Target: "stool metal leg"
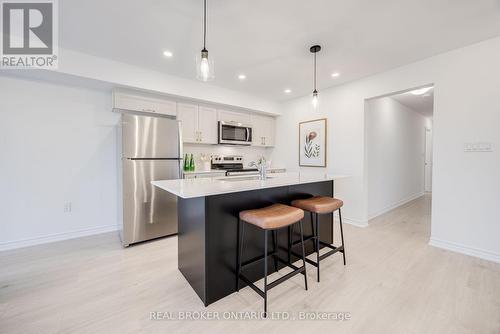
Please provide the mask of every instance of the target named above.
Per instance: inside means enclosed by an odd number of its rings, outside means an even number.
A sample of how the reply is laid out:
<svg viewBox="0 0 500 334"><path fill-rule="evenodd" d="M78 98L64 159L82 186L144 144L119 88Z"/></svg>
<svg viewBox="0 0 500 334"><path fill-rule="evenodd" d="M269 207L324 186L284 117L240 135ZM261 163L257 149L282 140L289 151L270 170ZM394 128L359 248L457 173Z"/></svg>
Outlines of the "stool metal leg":
<svg viewBox="0 0 500 334"><path fill-rule="evenodd" d="M304 271L304 276L305 290L308 290L307 277L306 267L305 254L304 238L303 229L303 220L300 220L299 225L300 223L300 232L302 251L302 256Z"/></svg>
<svg viewBox="0 0 500 334"><path fill-rule="evenodd" d="M264 280L264 317L267 317L267 280L268 266L267 264L268 260L267 256L268 248L268 231L264 230Z"/></svg>
<svg viewBox="0 0 500 334"><path fill-rule="evenodd" d="M315 232L314 221L314 216L313 212L310 212L311 227L312 235L315 236L316 236ZM315 252L317 251L316 244L316 243L313 238L313 251Z"/></svg>
<svg viewBox="0 0 500 334"><path fill-rule="evenodd" d="M291 226L288 226L287 230L288 232L287 236L288 238L288 264L291 264L291 250L292 246L291 231Z"/></svg>
<svg viewBox="0 0 500 334"><path fill-rule="evenodd" d="M315 213L316 219L316 237L315 241L316 245L317 263L317 282L320 282L320 250L319 243L320 239L319 220L319 214Z"/></svg>
<svg viewBox="0 0 500 334"><path fill-rule="evenodd" d="M278 272L278 268L277 251L277 230L272 230L272 234L273 250L273 254L274 266L275 272Z"/></svg>
<svg viewBox="0 0 500 334"><path fill-rule="evenodd" d="M242 223L241 219L238 219L238 242L237 261L237 265L236 286L236 291L239 291L239 287L240 277L242 265L243 242L244 228L244 223Z"/></svg>
<svg viewBox="0 0 500 334"><path fill-rule="evenodd" d="M344 245L343 228L341 212L341 210L339 207L339 219L340 223L341 241L342 252L343 258L343 262L345 266L346 264L345 249Z"/></svg>

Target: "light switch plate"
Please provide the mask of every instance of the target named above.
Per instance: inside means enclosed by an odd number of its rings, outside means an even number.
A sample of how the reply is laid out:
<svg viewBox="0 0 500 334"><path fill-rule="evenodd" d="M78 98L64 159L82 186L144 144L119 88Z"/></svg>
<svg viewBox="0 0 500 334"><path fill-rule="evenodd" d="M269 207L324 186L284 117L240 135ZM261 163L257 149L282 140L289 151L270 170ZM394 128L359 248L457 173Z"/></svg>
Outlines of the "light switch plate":
<svg viewBox="0 0 500 334"><path fill-rule="evenodd" d="M464 152L492 152L492 144L488 142L470 142L464 144Z"/></svg>

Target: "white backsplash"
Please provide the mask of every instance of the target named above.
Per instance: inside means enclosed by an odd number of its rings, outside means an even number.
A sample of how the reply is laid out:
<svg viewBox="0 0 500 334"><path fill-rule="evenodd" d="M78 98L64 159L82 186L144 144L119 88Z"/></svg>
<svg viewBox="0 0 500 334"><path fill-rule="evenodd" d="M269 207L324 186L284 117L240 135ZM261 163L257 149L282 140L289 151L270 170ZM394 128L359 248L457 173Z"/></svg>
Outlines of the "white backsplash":
<svg viewBox="0 0 500 334"><path fill-rule="evenodd" d="M255 160L262 156L269 160L271 155L271 148L256 147L250 146L241 146L211 145L189 144L184 144L184 149L183 147L184 154L190 154L192 153L195 159L196 170L201 170L200 157L203 153L208 156L213 155L242 155L244 159L243 162L243 166L247 167L250 162Z"/></svg>

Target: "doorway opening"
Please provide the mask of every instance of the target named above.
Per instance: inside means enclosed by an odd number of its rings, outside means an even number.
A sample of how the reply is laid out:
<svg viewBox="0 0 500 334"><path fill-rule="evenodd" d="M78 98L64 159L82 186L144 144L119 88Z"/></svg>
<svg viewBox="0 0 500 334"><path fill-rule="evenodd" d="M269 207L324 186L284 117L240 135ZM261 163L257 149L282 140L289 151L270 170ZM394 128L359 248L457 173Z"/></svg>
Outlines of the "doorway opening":
<svg viewBox="0 0 500 334"><path fill-rule="evenodd" d="M430 233L430 207L432 187L432 158L433 154L432 145L434 102L434 85L428 85L421 87L408 89L404 91L367 99L365 105L365 167L367 187L367 199L368 219L371 224L377 219L393 211L402 210L416 204L421 210L414 215L421 215L420 222L427 222L426 233ZM400 211L399 216L404 216L406 212ZM404 222L412 219L409 215Z"/></svg>

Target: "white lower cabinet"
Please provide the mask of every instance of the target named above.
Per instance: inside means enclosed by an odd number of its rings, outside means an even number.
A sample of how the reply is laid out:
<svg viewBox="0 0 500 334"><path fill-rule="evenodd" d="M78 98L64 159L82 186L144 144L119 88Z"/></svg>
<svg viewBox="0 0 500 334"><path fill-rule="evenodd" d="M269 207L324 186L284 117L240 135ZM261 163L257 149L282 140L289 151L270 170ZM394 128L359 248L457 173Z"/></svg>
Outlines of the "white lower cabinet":
<svg viewBox="0 0 500 334"><path fill-rule="evenodd" d="M211 144L217 144L217 112L215 108L193 104L182 103L178 103L177 108L177 119L182 122L182 128L183 142L188 143Z"/></svg>
<svg viewBox="0 0 500 334"><path fill-rule="evenodd" d="M275 124L275 120L273 117L260 115L251 115L251 122L253 131L252 138L252 146L270 147L274 146Z"/></svg>

